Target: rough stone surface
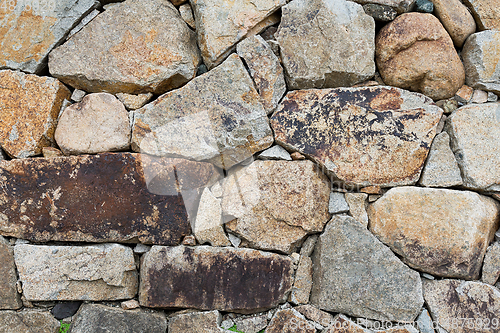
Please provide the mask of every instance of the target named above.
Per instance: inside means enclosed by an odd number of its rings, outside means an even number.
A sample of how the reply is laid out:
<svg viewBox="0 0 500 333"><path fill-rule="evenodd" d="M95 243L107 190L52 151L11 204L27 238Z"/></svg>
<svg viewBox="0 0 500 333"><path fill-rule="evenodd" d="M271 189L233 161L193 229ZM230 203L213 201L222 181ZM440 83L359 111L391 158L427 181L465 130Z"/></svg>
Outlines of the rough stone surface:
<svg viewBox="0 0 500 333"><path fill-rule="evenodd" d="M500 31L488 30L471 35L465 43L462 52L462 56L465 68L467 84L475 88L491 91L495 93L500 93Z"/></svg>
<svg viewBox="0 0 500 333"><path fill-rule="evenodd" d="M493 285L496 283L500 275L500 242L495 242L487 248L487 251L485 255L482 270L482 274L481 281L488 284Z"/></svg>
<svg viewBox="0 0 500 333"><path fill-rule="evenodd" d="M424 296L427 305L434 320L449 333L476 333L488 331L491 332L498 332L498 326L494 324L500 315L500 293L497 288L478 282L454 280L425 280L423 284Z"/></svg>
<svg viewBox="0 0 500 333"><path fill-rule="evenodd" d="M470 9L475 18L478 25L479 30L500 30L500 2L497 0L463 0L464 4Z"/></svg>
<svg viewBox="0 0 500 333"><path fill-rule="evenodd" d="M213 246L230 246L231 244L224 231L222 220L222 215L221 200L215 197L208 188L205 188L201 196L193 229L193 232L199 244L209 243Z"/></svg>
<svg viewBox="0 0 500 333"><path fill-rule="evenodd" d="M21 73L16 71L5 70L0 72L0 113L1 117L0 128L0 147L11 156L18 158L30 157L41 153L44 146L49 146L54 142L53 138L58 116L65 99L69 100L71 95L70 91L56 79Z"/></svg>
<svg viewBox="0 0 500 333"><path fill-rule="evenodd" d="M430 149L428 157L422 173L421 179L419 180L419 184L426 187L448 187L460 185L462 184L462 180L459 167L454 155L450 147L450 140L449 136L446 132L442 132L435 137Z"/></svg>
<svg viewBox="0 0 500 333"><path fill-rule="evenodd" d="M19 312L11 311L0 311L0 332L13 333L58 333L59 331L60 323L47 311L25 309L25 310Z"/></svg>
<svg viewBox="0 0 500 333"><path fill-rule="evenodd" d="M241 41L237 46L237 53L245 62L248 67L260 96L262 104L269 115L274 111L287 89L284 76L283 69L278 58L264 39L260 36L252 36Z"/></svg>
<svg viewBox="0 0 500 333"><path fill-rule="evenodd" d="M68 106L63 112L59 119L55 134L55 140L65 155L93 154L105 152L126 150L130 145L130 138L131 134L128 113L123 104L115 97L107 93L96 93L87 95L83 98L82 102Z"/></svg>
<svg viewBox="0 0 500 333"><path fill-rule="evenodd" d="M183 246L173 247L153 246L152 250L144 255L141 271L141 281L139 295L139 300L142 306L173 308L193 308L205 310L251 310L274 307L285 300L292 287L293 279L292 260L288 257L276 254L249 249L221 248L202 246L192 248Z"/></svg>
<svg viewBox="0 0 500 333"><path fill-rule="evenodd" d="M327 327L324 333L371 333L371 331L362 326L359 325L345 316L346 315L338 314L334 319L334 320L329 327ZM382 332L377 332L380 333ZM402 333L404 332L399 332Z"/></svg>
<svg viewBox="0 0 500 333"><path fill-rule="evenodd" d="M258 155L258 158L262 160L284 160L291 161L292 159L289 153L282 147L278 145L276 145L269 148L267 149Z"/></svg>
<svg viewBox="0 0 500 333"><path fill-rule="evenodd" d="M468 86L469 85L463 85L455 94L454 99L455 99L460 103L465 104L469 103L472 97L474 90L473 88Z"/></svg>
<svg viewBox="0 0 500 333"><path fill-rule="evenodd" d="M135 110L140 108L142 107L152 99L153 95L152 93L139 94L137 95L122 93L117 93L116 96L124 105L127 109L131 110Z"/></svg>
<svg viewBox="0 0 500 333"><path fill-rule="evenodd" d="M262 315L258 316L254 316L246 318L241 318L235 319L235 324L237 325L237 329L242 332L249 333L258 333L262 330L265 329L268 323L267 316L265 315Z"/></svg>
<svg viewBox="0 0 500 333"><path fill-rule="evenodd" d="M77 312L80 307L82 303L81 301L76 301L74 302L68 302L58 303L52 308L51 312L54 317L59 320L61 320L72 316Z"/></svg>
<svg viewBox="0 0 500 333"><path fill-rule="evenodd" d="M275 23L272 18L272 14L285 4L286 0L239 0L227 2L220 0L190 0L196 23L196 29L198 37L198 42L205 65L210 69L222 62L229 53L233 50L236 43L245 38L259 33L267 27Z"/></svg>
<svg viewBox="0 0 500 333"><path fill-rule="evenodd" d="M0 22L1 29L0 34L0 68L18 69L30 73L38 73L45 68L48 54L54 47L62 42L67 34L79 20L98 5L98 0L58 0L41 2L37 6L31 1L10 1L2 3Z"/></svg>
<svg viewBox="0 0 500 333"><path fill-rule="evenodd" d="M498 126L500 122L500 104L496 103L487 103L483 104L473 104L462 107L454 112L447 120L445 128L450 137L450 145L454 153L461 171L464 186L472 189L497 191L500 190L500 170L498 166L500 163L500 127Z"/></svg>
<svg viewBox="0 0 500 333"><path fill-rule="evenodd" d="M385 5L375 4L370 3L363 5L363 7L364 11L369 15L373 17L376 21L379 21L386 22L394 20L397 15L397 11L393 8Z"/></svg>
<svg viewBox="0 0 500 333"><path fill-rule="evenodd" d="M435 333L433 326L435 326L431 317L429 313L426 309L423 309L416 321L417 326L420 333Z"/></svg>
<svg viewBox="0 0 500 333"><path fill-rule="evenodd" d="M475 89L471 101L471 103L482 104L488 102L488 92L481 90Z"/></svg>
<svg viewBox="0 0 500 333"><path fill-rule="evenodd" d="M0 309L18 309L22 307L22 303L16 287L17 280L16 269L14 261L14 256L13 249L9 242L0 236L0 275L2 278L0 281Z"/></svg>
<svg viewBox="0 0 500 333"><path fill-rule="evenodd" d="M402 256L404 262L415 269L439 276L469 279L478 279L483 258L489 243L493 239L500 217L500 204L493 199L470 191L462 191L413 187L392 188L381 198L369 207L370 230L396 253Z"/></svg>
<svg viewBox="0 0 500 333"><path fill-rule="evenodd" d="M156 333L165 333L167 329L167 321L164 313L141 310L125 310L118 308L106 306L98 304L84 304L76 315L71 327L71 333L106 332L133 333L141 332Z"/></svg>
<svg viewBox="0 0 500 333"><path fill-rule="evenodd" d="M353 85L373 77L375 70L374 53L375 23L372 17L366 14L361 5L345 0L299 0L291 2L282 8L282 19L275 37L279 44L286 78L289 89L327 88Z"/></svg>
<svg viewBox="0 0 500 333"><path fill-rule="evenodd" d="M345 213L349 211L349 206L345 198L345 197L344 193L336 192L331 192L330 196L329 205L329 211L331 214L344 213Z"/></svg>
<svg viewBox="0 0 500 333"><path fill-rule="evenodd" d="M265 333L294 333L298 332L305 333L316 333L317 331L314 326L307 321L299 312L293 309L282 309L277 311L266 329Z"/></svg>
<svg viewBox="0 0 500 333"><path fill-rule="evenodd" d="M137 292L138 278L133 253L131 248L116 244L104 244L85 246L46 246L23 244L14 246L15 259L23 289L23 295L30 301L67 300L114 300L134 297Z"/></svg>
<svg viewBox="0 0 500 333"><path fill-rule="evenodd" d="M181 16L186 23L193 29L197 28L196 27L195 24L195 20L194 18L192 9L190 5L188 4L184 4L179 7L179 11Z"/></svg>
<svg viewBox="0 0 500 333"><path fill-rule="evenodd" d="M350 186L367 186L378 185L383 187L413 184L418 180L442 113L441 109L433 104L431 99L399 88L379 87L347 88L297 91L288 93L271 119L271 124L275 133L277 143L290 150L298 151L320 164L334 179L338 179Z"/></svg>
<svg viewBox="0 0 500 333"><path fill-rule="evenodd" d="M353 316L380 320L401 321L405 322L412 321L420 312L423 302L420 275L406 266L384 245L371 233L357 221L351 217L337 215L327 225L324 233L320 236L313 255L313 287L310 300L312 304L327 311L344 313Z"/></svg>
<svg viewBox="0 0 500 333"><path fill-rule="evenodd" d="M368 226L368 218L366 210L368 194L364 193L345 193L345 199L349 206L349 210L354 219L366 227Z"/></svg>
<svg viewBox="0 0 500 333"><path fill-rule="evenodd" d="M303 256L311 256L312 252L313 253L315 245L319 236L316 234L314 234L307 237L307 238L302 245L301 249L300 250L300 255Z"/></svg>
<svg viewBox="0 0 500 333"><path fill-rule="evenodd" d="M463 65L454 47L452 39L436 17L431 14L413 13L407 13L399 16L393 21L382 28L376 39L376 62L383 80L386 84L422 93L436 100L450 98L463 84L465 80L465 74Z"/></svg>
<svg viewBox="0 0 500 333"><path fill-rule="evenodd" d="M182 314L177 315L170 318L168 328L168 333L220 333L225 332L218 326L221 322L221 314L216 310L208 312L194 312Z"/></svg>
<svg viewBox="0 0 500 333"><path fill-rule="evenodd" d="M219 175L213 166L209 164L178 159L161 158L157 159L142 155L126 153L121 154L107 153L108 154L16 160L0 162L0 186L4 189L0 194L0 234L40 242L50 241L111 242L140 242L148 244L176 245L191 231L187 211L194 192L198 189L211 184Z"/></svg>
<svg viewBox="0 0 500 333"><path fill-rule="evenodd" d="M259 96L249 75L239 57L233 54L222 64L208 73L196 78L180 89L164 94L155 101L136 111L132 137L132 149L148 154L178 156L196 160L208 160L227 169L251 156L255 153L269 147L273 142L273 137L264 108L259 101Z"/></svg>
<svg viewBox="0 0 500 333"><path fill-rule="evenodd" d="M309 298L312 286L312 261L310 257L305 256L301 256L299 262L295 276L295 280L291 294L289 300L294 304L305 304L309 303Z"/></svg>
<svg viewBox="0 0 500 333"><path fill-rule="evenodd" d="M301 305L294 308L296 310L303 315L308 319L313 321L319 324L324 327L328 327L334 320L334 316L324 311L320 310L316 307L312 305L308 304L304 305Z"/></svg>
<svg viewBox="0 0 500 333"><path fill-rule="evenodd" d="M386 6L393 8L397 11L398 14L402 14L402 13L410 11L413 8L415 0L354 0L354 1L363 5L370 4L374 4Z"/></svg>
<svg viewBox="0 0 500 333"><path fill-rule="evenodd" d="M473 17L466 7L462 3L460 0L431 0L434 5L434 11L441 22L450 35L456 47L461 47L469 35L473 34L476 29L476 24Z"/></svg>
<svg viewBox="0 0 500 333"><path fill-rule="evenodd" d="M120 307L125 310L130 310L135 309L140 307L140 305L138 301L134 299L132 300L125 301L120 303Z"/></svg>
<svg viewBox="0 0 500 333"><path fill-rule="evenodd" d="M64 82L76 88L90 92L128 93L133 94L152 92L159 93L181 86L194 77L200 60L199 51L196 45L195 34L182 19L178 11L169 1L155 0L128 0L122 3L116 4L97 16L86 26L65 43L52 51L49 57L49 65L50 73Z"/></svg>
<svg viewBox="0 0 500 333"><path fill-rule="evenodd" d="M226 229L250 242L252 247L265 250L275 250L287 253L293 252L307 234L322 231L330 216L328 212L328 205L330 190L330 183L326 176L310 161L263 161L257 160L247 167L234 169L230 171L223 184L224 192L222 202L223 213L226 221L233 220L226 224Z"/></svg>
<svg viewBox="0 0 500 333"><path fill-rule="evenodd" d="M82 90L76 89L75 89L72 94L71 96L71 100L78 103L78 102L82 102L81 101L86 94L86 92Z"/></svg>

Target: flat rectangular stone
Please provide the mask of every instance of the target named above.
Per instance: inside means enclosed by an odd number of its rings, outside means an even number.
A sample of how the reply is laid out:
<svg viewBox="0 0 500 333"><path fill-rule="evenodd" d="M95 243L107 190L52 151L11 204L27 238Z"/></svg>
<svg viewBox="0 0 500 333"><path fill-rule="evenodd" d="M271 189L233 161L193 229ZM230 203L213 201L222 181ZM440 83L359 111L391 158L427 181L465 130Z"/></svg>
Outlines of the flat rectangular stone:
<svg viewBox="0 0 500 333"><path fill-rule="evenodd" d="M274 307L285 301L291 289L293 281L293 271L291 258L281 255L249 249L219 248L206 246L190 247L168 247L155 246L144 256L141 271L141 281L139 295L139 301L142 306L168 308L192 308L206 310L220 310L224 311L241 310L254 310Z"/></svg>
<svg viewBox="0 0 500 333"><path fill-rule="evenodd" d="M22 307L22 303L16 287L17 280L13 249L7 240L0 236L0 276L2 277L0 280L0 309L18 309Z"/></svg>
<svg viewBox="0 0 500 333"><path fill-rule="evenodd" d="M145 155L125 153L106 153L99 155L89 155L4 161L0 163L0 234L40 242L55 241L108 242L139 242L149 244L176 245L191 232L188 214L196 204L197 189L209 185L212 178L219 178L219 173L212 164L195 162L179 159L155 158Z"/></svg>

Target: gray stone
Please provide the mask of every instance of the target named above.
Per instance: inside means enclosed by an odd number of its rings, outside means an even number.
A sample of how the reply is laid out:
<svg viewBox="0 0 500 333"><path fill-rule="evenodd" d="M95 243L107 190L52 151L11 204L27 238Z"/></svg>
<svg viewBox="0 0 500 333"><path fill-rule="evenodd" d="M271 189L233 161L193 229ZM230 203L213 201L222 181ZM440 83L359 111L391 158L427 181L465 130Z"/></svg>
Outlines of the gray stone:
<svg viewBox="0 0 500 333"><path fill-rule="evenodd" d="M12 311L0 311L0 332L11 333L58 333L59 331L60 323L47 311L26 309L18 312Z"/></svg>
<svg viewBox="0 0 500 333"><path fill-rule="evenodd" d="M268 323L266 315L260 315L258 316L253 316L245 318L241 318L235 319L235 323L237 327L237 330L246 333L258 333L266 327Z"/></svg>
<svg viewBox="0 0 500 333"><path fill-rule="evenodd" d="M94 10L84 17L83 18L78 24L78 25L73 28L68 34L66 38L66 41L78 32L100 13L100 11L96 9L94 9Z"/></svg>
<svg viewBox="0 0 500 333"><path fill-rule="evenodd" d="M495 242L487 248L483 263L481 281L487 283L491 285L495 285L500 275L500 242Z"/></svg>
<svg viewBox="0 0 500 333"><path fill-rule="evenodd" d="M372 17L366 14L361 5L345 0L294 0L282 8L282 19L276 37L280 46L281 56L289 89L328 88L353 85L373 77L375 72L374 54L375 50L375 23Z"/></svg>
<svg viewBox="0 0 500 333"><path fill-rule="evenodd" d="M292 159L289 153L282 147L278 145L276 145L267 149L258 155L258 159L265 160L283 160L292 161Z"/></svg>
<svg viewBox="0 0 500 333"><path fill-rule="evenodd" d="M273 142L273 137L265 111L259 100L259 96L249 75L239 57L233 54L222 64L208 73L196 78L180 89L165 94L153 102L136 111L132 135L132 147L134 151L160 156L180 156L199 161L207 160L226 169L249 158L255 153L269 147Z"/></svg>
<svg viewBox="0 0 500 333"><path fill-rule="evenodd" d="M434 11L434 7L433 2L432 2L428 0L416 0L415 3L415 11L423 13L431 13Z"/></svg>
<svg viewBox="0 0 500 333"><path fill-rule="evenodd" d="M460 185L462 184L462 180L459 167L454 155L450 147L450 140L449 136L446 132L442 132L435 137L431 146L427 160L423 170L422 175L419 181L419 184L426 187L450 187Z"/></svg>
<svg viewBox="0 0 500 333"><path fill-rule="evenodd" d="M349 210L352 217L364 226L367 227L368 225L368 216L366 210L368 194L364 193L345 193L345 199L349 206Z"/></svg>
<svg viewBox="0 0 500 333"><path fill-rule="evenodd" d="M224 231L222 220L222 215L221 200L215 197L208 188L205 188L202 193L194 224L192 227L194 234L199 244L209 243L213 246L230 246L231 244Z"/></svg>
<svg viewBox="0 0 500 333"><path fill-rule="evenodd" d="M473 94L472 98L470 102L472 103L481 104L488 102L488 93L482 90L476 89Z"/></svg>
<svg viewBox="0 0 500 333"><path fill-rule="evenodd" d="M76 89L72 92L71 99L74 102L81 102L81 101L86 94L86 92L82 90Z"/></svg>
<svg viewBox="0 0 500 333"><path fill-rule="evenodd" d="M75 316L70 331L72 333L104 332L129 333L145 332L152 333L165 333L167 329L167 321L164 313L160 312L153 312L149 310L125 310L118 308L106 306L98 304L83 304Z"/></svg>
<svg viewBox="0 0 500 333"><path fill-rule="evenodd" d="M310 300L312 304L326 311L345 313L352 316L383 320L410 322L419 314L423 304L422 289L420 275L406 266L384 245L370 232L352 217L336 215L327 225L324 232L319 239L313 257L313 287Z"/></svg>
<svg viewBox="0 0 500 333"><path fill-rule="evenodd" d="M301 305L294 308L308 319L324 327L328 327L334 320L334 316L327 312L320 310L316 307L307 303L306 305Z"/></svg>
<svg viewBox="0 0 500 333"><path fill-rule="evenodd" d="M420 333L435 333L434 329L433 328L433 322L431 317L426 309L423 309L416 321L417 326Z"/></svg>
<svg viewBox="0 0 500 333"><path fill-rule="evenodd" d="M233 246L234 247L238 248L241 243L241 239L238 237L230 233L228 233L228 237L230 241Z"/></svg>
<svg viewBox="0 0 500 333"><path fill-rule="evenodd" d="M295 280L292 291L289 298L290 302L297 305L301 304L305 304L309 303L309 298L312 287L312 261L310 257L306 256L301 256L299 262L295 275Z"/></svg>
<svg viewBox="0 0 500 333"><path fill-rule="evenodd" d="M141 108L153 98L153 94L151 93L147 93L135 95L131 94L121 93L117 93L116 96L125 106L128 110L135 110Z"/></svg>
<svg viewBox="0 0 500 333"><path fill-rule="evenodd" d="M364 5L363 6L364 11L369 15L373 17L376 21L380 21L385 22L392 21L397 15L397 11L393 8L385 5L369 3Z"/></svg>
<svg viewBox="0 0 500 333"><path fill-rule="evenodd" d="M463 59L466 75L466 84L475 88L493 92L497 94L500 93L500 59L498 55L500 52L500 31L488 30L472 34L465 43L461 54Z"/></svg>
<svg viewBox="0 0 500 333"><path fill-rule="evenodd" d="M169 333L217 333L228 332L218 327L221 323L222 318L220 313L216 310L208 312L193 312L176 315L169 319L168 330Z"/></svg>
<svg viewBox="0 0 500 333"><path fill-rule="evenodd" d="M319 236L317 235L310 235L304 242L302 245L300 252L300 255L303 256L311 256L312 252L313 253L315 245Z"/></svg>
<svg viewBox="0 0 500 333"><path fill-rule="evenodd" d="M136 295L137 291L138 278L133 253L131 248L116 244L106 244L83 246L43 246L26 244L14 246L15 261L23 288L23 295L31 301L68 300L114 300L132 298Z"/></svg>
<svg viewBox="0 0 500 333"><path fill-rule="evenodd" d="M313 333L317 332L317 331L314 325L306 320L299 312L293 309L281 309L276 312L271 321L266 329L265 333L295 333L299 332L304 333Z"/></svg>
<svg viewBox="0 0 500 333"><path fill-rule="evenodd" d="M466 5L473 15L475 19L478 26L478 30L500 30L500 8L497 0L463 0L463 3Z"/></svg>
<svg viewBox="0 0 500 333"><path fill-rule="evenodd" d="M363 5L369 4L373 4L378 5L387 6L394 9L398 14L403 14L401 13L407 12L413 9L415 0L353 0L356 2Z"/></svg>
<svg viewBox="0 0 500 333"><path fill-rule="evenodd" d="M344 213L348 212L349 210L349 206L345 198L345 194L340 192L331 192L330 196L329 205L329 211L331 214Z"/></svg>
<svg viewBox="0 0 500 333"><path fill-rule="evenodd" d="M271 114L276 108L279 102L287 90L283 69L278 58L264 39L260 36L253 36L245 39L237 44L237 52L240 57L243 58L249 70L261 98L261 101L267 114Z"/></svg>
<svg viewBox="0 0 500 333"><path fill-rule="evenodd" d="M100 92L137 94L150 92L159 94L183 85L195 76L200 59L199 51L196 45L195 34L182 19L178 11L169 1L157 0L128 0L112 6L98 16L65 43L52 51L49 57L49 69L51 74L70 86L90 92Z"/></svg>
<svg viewBox="0 0 500 333"><path fill-rule="evenodd" d="M0 281L0 309L18 309L22 307L22 304L20 296L17 291L17 280L16 269L14 261L14 254L13 249L9 242L0 236L0 275L2 278Z"/></svg>
<svg viewBox="0 0 500 333"><path fill-rule="evenodd" d="M137 243L133 250L135 254L143 254L147 252L151 249L151 246L146 245L139 243L138 245Z"/></svg>
<svg viewBox="0 0 500 333"><path fill-rule="evenodd" d="M488 93L487 102L496 102L498 101L498 97L495 93L489 92Z"/></svg>
<svg viewBox="0 0 500 333"><path fill-rule="evenodd" d="M192 9L190 5L188 4L184 4L179 7L179 11L181 16L186 23L193 29L197 28L196 27L195 24L195 20L194 18Z"/></svg>

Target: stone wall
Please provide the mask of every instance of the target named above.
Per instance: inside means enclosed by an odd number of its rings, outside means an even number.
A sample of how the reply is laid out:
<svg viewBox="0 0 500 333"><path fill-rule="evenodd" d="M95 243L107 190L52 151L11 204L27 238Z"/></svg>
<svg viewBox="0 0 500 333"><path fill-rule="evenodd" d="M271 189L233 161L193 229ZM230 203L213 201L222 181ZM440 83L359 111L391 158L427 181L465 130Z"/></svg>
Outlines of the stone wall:
<svg viewBox="0 0 500 333"><path fill-rule="evenodd" d="M500 219L500 69L500 4L499 0L193 0L126 0L121 2L101 0L0 0L0 276L0 332L122 332L202 333L222 332L423 333L500 332L500 243L496 235Z"/></svg>

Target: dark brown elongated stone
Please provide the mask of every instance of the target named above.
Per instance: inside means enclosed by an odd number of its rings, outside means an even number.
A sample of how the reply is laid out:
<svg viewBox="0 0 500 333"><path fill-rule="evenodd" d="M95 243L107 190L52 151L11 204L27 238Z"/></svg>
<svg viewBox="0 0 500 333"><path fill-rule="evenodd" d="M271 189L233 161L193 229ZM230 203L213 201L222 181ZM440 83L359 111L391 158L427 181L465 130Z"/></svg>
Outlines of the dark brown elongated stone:
<svg viewBox="0 0 500 333"><path fill-rule="evenodd" d="M197 189L209 185L219 174L214 166L208 163L196 162L181 159L153 158L146 155L126 153L106 153L99 155L83 155L77 156L4 161L0 162L0 234L35 241L124 242L128 241L152 244L173 245L180 243L181 239L191 231L188 217L189 203L196 202L192 197L196 195Z"/></svg>

